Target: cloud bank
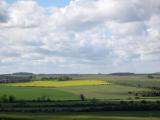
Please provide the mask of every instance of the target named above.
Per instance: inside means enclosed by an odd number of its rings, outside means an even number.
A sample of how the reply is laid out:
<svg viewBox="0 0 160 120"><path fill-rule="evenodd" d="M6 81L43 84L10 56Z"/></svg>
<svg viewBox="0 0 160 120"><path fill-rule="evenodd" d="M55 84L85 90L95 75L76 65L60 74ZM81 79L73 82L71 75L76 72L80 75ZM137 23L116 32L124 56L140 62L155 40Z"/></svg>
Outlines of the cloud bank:
<svg viewBox="0 0 160 120"><path fill-rule="evenodd" d="M151 72L160 71L158 67L160 59L160 1L158 0L103 0L73 0L65 8L47 7L40 6L36 1L30 0L28 1L22 0L9 4L4 1L0 1L0 61L1 73L5 72L24 71L58 73L85 73L108 72L124 71L143 72Z"/></svg>

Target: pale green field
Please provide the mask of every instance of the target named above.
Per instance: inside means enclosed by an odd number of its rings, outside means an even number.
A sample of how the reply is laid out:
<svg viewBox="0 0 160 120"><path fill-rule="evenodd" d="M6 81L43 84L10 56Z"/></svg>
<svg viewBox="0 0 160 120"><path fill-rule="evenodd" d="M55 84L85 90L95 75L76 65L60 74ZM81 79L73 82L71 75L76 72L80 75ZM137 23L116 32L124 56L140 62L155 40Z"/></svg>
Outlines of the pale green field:
<svg viewBox="0 0 160 120"><path fill-rule="evenodd" d="M144 88L138 88L127 86L120 85L114 84L109 84L107 85L90 86L85 86L69 87L64 87L58 88L58 89L66 91L72 93L76 95L78 95L82 93L88 98L90 99L94 98L99 99L105 99L110 100L114 99L116 100L120 99L122 100L133 99L136 97L132 95L127 94L129 93L127 92L137 92L146 91L150 91L150 89Z"/></svg>

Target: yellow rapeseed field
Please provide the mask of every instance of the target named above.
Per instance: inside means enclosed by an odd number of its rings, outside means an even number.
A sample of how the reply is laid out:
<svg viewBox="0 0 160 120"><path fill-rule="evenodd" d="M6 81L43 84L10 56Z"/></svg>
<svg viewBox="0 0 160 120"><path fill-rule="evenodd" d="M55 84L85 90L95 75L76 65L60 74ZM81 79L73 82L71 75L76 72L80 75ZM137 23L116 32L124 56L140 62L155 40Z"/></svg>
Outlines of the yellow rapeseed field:
<svg viewBox="0 0 160 120"><path fill-rule="evenodd" d="M38 87L61 87L76 86L87 86L96 85L100 85L109 84L108 82L101 80L77 80L61 81L55 81L47 80L45 81L36 81L28 82L20 83L16 83L8 84L9 86L13 86L28 87L33 87L31 86Z"/></svg>

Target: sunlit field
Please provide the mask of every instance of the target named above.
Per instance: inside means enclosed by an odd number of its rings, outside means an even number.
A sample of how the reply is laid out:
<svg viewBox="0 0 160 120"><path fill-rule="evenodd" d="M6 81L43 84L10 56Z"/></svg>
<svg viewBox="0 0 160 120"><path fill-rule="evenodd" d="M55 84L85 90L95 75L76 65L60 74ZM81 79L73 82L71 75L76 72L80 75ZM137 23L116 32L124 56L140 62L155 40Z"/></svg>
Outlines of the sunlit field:
<svg viewBox="0 0 160 120"><path fill-rule="evenodd" d="M54 81L48 80L46 81L34 81L30 82L18 83L7 84L8 86L12 86L25 87L64 87L79 86L88 86L101 85L105 85L110 83L102 80L78 80L62 81Z"/></svg>

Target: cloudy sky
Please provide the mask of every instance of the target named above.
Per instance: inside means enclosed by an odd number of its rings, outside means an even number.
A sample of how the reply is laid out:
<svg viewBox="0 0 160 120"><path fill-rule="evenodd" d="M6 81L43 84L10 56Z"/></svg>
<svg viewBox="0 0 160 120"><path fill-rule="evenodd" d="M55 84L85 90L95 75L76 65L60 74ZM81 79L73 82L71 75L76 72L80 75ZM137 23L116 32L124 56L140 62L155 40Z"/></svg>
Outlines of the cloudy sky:
<svg viewBox="0 0 160 120"><path fill-rule="evenodd" d="M25 71L37 73L97 73L126 72L134 72L138 73L151 72L160 72L160 0L0 0L0 73L8 73L21 71Z"/></svg>

